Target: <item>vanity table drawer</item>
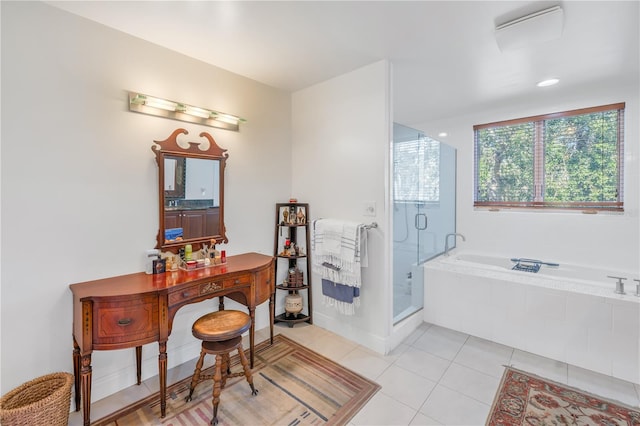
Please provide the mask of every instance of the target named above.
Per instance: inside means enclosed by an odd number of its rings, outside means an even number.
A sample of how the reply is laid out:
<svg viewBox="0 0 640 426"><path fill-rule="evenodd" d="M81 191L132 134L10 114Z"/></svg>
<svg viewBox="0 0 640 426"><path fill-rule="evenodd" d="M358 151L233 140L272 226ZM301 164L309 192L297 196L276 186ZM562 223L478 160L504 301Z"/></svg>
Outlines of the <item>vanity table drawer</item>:
<svg viewBox="0 0 640 426"><path fill-rule="evenodd" d="M252 278L252 274L245 274L233 278L227 279L224 280L224 287L225 289L242 286L250 286Z"/></svg>
<svg viewBox="0 0 640 426"><path fill-rule="evenodd" d="M179 291L175 292L169 294L168 298L169 302L169 306L172 306L181 302L192 299L199 296L199 285L192 285Z"/></svg>
<svg viewBox="0 0 640 426"><path fill-rule="evenodd" d="M154 295L149 296L136 296L129 298L104 302L98 301L94 302L93 328L94 344L112 345L149 339L155 339L159 334L158 319L158 298Z"/></svg>
<svg viewBox="0 0 640 426"><path fill-rule="evenodd" d="M168 298L169 302L169 306L173 306L196 299L200 297L209 294L214 293L223 289L223 280L217 280L213 281L191 285L178 291L169 294Z"/></svg>

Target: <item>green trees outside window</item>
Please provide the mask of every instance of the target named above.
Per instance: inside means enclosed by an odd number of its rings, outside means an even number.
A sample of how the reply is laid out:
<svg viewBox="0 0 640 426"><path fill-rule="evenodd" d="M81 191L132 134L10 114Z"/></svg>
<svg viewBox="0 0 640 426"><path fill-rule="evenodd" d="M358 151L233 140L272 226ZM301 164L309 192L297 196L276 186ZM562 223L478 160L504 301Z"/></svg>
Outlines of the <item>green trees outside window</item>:
<svg viewBox="0 0 640 426"><path fill-rule="evenodd" d="M551 208L623 210L622 178L624 119L624 103L474 126L475 144L475 206L502 207L538 207Z"/></svg>

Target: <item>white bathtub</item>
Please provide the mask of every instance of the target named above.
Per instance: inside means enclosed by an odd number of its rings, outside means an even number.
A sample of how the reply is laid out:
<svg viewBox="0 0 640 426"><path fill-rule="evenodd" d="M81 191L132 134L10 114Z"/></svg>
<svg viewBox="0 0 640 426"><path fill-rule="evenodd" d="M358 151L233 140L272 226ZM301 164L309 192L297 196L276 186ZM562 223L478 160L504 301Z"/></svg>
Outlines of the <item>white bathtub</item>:
<svg viewBox="0 0 640 426"><path fill-rule="evenodd" d="M435 260L448 269L463 272L468 272L472 269L476 274L510 280L515 282L537 286L619 299L626 299L640 303L640 297L635 296L637 283L632 279L640 279L639 272L634 273L626 271L610 270L561 263L558 267L542 265L537 273L512 270L515 263L506 257L495 257L461 252L450 256L442 256ZM626 277L625 286L625 295L615 294L616 280L608 277L615 276Z"/></svg>
<svg viewBox="0 0 640 426"><path fill-rule="evenodd" d="M462 252L447 257L441 256L425 264L425 296L424 321L456 330L533 353L640 384L640 297L635 296L637 275L626 271L614 271L562 264L558 267L542 266L538 273L511 270L514 263L509 259ZM615 281L606 275L627 277L624 296L615 293Z"/></svg>

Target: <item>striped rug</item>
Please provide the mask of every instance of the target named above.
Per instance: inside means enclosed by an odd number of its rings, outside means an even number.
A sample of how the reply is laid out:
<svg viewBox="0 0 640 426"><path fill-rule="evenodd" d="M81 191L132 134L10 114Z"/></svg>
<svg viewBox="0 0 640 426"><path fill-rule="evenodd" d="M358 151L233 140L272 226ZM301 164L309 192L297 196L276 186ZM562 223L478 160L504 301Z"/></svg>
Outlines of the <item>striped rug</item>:
<svg viewBox="0 0 640 426"><path fill-rule="evenodd" d="M381 387L377 384L281 335L275 335L273 346L266 341L256 345L253 375L254 384L259 393L252 397L250 388L244 377L229 379L221 394L221 400L218 410L218 426L233 425L345 425ZM203 382L198 385L190 402L185 402L190 382L190 377L168 387L166 417L161 420L158 395L147 398L95 422L96 426L125 426L158 425L173 426L208 425L212 418L212 381ZM241 371L237 354L232 359L232 371Z"/></svg>

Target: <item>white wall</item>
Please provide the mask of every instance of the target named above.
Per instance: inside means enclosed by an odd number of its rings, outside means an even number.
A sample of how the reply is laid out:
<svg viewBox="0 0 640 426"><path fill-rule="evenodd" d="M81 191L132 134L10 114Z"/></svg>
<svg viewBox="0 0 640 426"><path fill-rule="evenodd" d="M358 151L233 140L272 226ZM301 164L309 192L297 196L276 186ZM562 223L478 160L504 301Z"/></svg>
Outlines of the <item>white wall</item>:
<svg viewBox="0 0 640 426"><path fill-rule="evenodd" d="M390 104L390 64L381 61L294 93L292 99L292 195L302 202L310 202L310 219L329 218L369 223L376 220L380 227L368 231L369 267L363 270L363 282L361 290L361 305L354 316L344 316L322 304L321 279L317 274L312 274L314 323L336 333L384 353L391 320L391 289L389 278L387 237L389 228L389 213L384 201L388 198L388 166L391 135ZM375 217L364 216L365 202L376 202L377 213Z"/></svg>
<svg viewBox="0 0 640 426"><path fill-rule="evenodd" d="M457 248L511 257L527 257L559 262L619 269L630 278L640 278L640 226L639 216L640 168L638 82L632 86L621 86L614 83L564 88L560 85L549 88L535 98L514 101L500 109L489 109L474 114L436 122L425 122L412 126L433 135L440 131L449 131L449 137L444 141L458 149L457 170L457 231L466 236L466 242L457 240ZM473 125L547 113L607 104L626 101L624 179L625 185L625 214L611 214L603 213L595 215L565 212L499 211L473 210Z"/></svg>
<svg viewBox="0 0 640 426"><path fill-rule="evenodd" d="M274 203L289 196L291 170L281 165L289 163L291 106L290 95L37 2L2 2L2 165L1 374L2 394L30 379L56 371L72 371L72 299L68 284L142 271L144 250L154 247L158 227L157 194L158 176L151 141L166 139L175 128L186 127L194 141L201 131L208 131L229 154L225 185L225 214L229 243L225 248L229 255L250 251L272 254ZM237 133L129 112L126 103L128 89L236 114L248 120ZM134 350L93 352L93 399L96 400L135 383ZM200 346L190 334L191 321L218 305L215 300L183 308L177 315L168 345L170 367L196 357ZM143 377L157 375L157 343L143 347ZM257 329L268 325L267 304L257 309Z"/></svg>

